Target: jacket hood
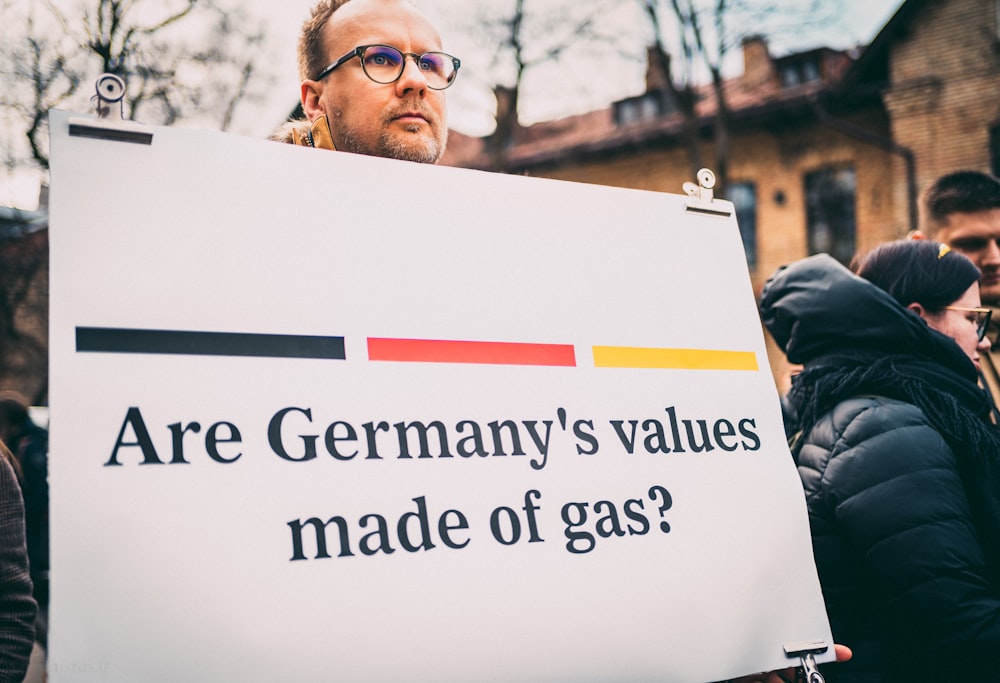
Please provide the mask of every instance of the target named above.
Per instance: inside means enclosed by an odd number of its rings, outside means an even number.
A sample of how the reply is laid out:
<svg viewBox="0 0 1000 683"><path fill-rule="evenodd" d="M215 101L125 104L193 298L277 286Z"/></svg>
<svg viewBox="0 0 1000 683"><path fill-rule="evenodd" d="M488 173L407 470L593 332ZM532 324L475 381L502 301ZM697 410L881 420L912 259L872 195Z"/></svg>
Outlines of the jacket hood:
<svg viewBox="0 0 1000 683"><path fill-rule="evenodd" d="M884 290L855 275L827 254L819 254L782 267L766 282L762 291L760 306L762 321L791 362L804 364L822 356L853 351L863 351L911 355L936 361L968 377L976 378L975 366L954 340L930 328L923 319L903 306Z"/></svg>

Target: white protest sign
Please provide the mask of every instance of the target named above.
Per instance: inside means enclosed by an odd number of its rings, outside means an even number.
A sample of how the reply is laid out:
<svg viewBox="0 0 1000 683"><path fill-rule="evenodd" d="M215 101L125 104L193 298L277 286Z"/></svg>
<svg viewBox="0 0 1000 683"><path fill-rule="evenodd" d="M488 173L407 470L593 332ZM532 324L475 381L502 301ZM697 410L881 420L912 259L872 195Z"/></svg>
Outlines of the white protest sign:
<svg viewBox="0 0 1000 683"><path fill-rule="evenodd" d="M51 681L427 681L707 681L791 665L783 646L816 639L832 644L814 568L803 496L787 448L735 218L688 212L685 197L515 177L310 150L208 132L152 128L152 144L69 135L69 116L52 112L51 387L52 601L49 670Z"/></svg>

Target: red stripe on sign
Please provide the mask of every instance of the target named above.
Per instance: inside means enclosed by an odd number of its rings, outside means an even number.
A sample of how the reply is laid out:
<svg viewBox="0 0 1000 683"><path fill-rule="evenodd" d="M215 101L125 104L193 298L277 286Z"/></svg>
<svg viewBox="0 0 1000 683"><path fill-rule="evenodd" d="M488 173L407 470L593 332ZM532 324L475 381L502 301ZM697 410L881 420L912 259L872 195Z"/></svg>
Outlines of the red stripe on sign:
<svg viewBox="0 0 1000 683"><path fill-rule="evenodd" d="M485 364L559 366L576 366L575 351L573 345L469 341L368 338L368 358L373 361L427 362Z"/></svg>

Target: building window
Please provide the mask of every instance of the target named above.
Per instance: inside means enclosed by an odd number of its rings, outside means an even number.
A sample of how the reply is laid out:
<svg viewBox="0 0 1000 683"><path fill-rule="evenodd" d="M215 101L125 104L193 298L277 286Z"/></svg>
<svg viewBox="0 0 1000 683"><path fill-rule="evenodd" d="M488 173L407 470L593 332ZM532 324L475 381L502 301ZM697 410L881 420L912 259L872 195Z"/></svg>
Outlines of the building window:
<svg viewBox="0 0 1000 683"><path fill-rule="evenodd" d="M642 122L654 120L659 117L673 112L674 108L666 98L668 97L665 93L658 91L652 91L639 96L616 102L614 106L615 120L619 127Z"/></svg>
<svg viewBox="0 0 1000 683"><path fill-rule="evenodd" d="M990 168L992 174L996 177L1000 177L1000 124L994 126L990 129L989 140Z"/></svg>
<svg viewBox="0 0 1000 683"><path fill-rule="evenodd" d="M781 82L783 87L791 87L820 80L820 69L818 58L814 57L787 61L780 66L779 71Z"/></svg>
<svg viewBox="0 0 1000 683"><path fill-rule="evenodd" d="M801 76L797 67L795 64L786 64L781 69L781 79L783 87L792 87L801 83Z"/></svg>
<svg viewBox="0 0 1000 683"><path fill-rule="evenodd" d="M808 60L802 64L803 82L811 82L818 81L820 78L819 64L814 60Z"/></svg>
<svg viewBox="0 0 1000 683"><path fill-rule="evenodd" d="M756 185L751 182L729 182L728 197L733 202L748 266L752 269L756 267L757 259L756 232L757 208Z"/></svg>
<svg viewBox="0 0 1000 683"><path fill-rule="evenodd" d="M815 171L805 175L805 185L807 216L808 250L810 254L827 253L845 265L852 259L856 248L856 183L855 172L852 167L834 167Z"/></svg>
<svg viewBox="0 0 1000 683"><path fill-rule="evenodd" d="M639 109L634 99L617 103L615 110L615 114L616 122L619 127L629 125L639 120Z"/></svg>

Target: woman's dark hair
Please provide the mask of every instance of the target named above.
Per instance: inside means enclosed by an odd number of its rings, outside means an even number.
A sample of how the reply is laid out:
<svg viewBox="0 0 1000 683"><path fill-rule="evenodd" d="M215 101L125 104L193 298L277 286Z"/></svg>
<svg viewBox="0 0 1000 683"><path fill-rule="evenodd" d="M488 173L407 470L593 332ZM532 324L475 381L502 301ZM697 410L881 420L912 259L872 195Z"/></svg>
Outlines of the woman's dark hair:
<svg viewBox="0 0 1000 683"><path fill-rule="evenodd" d="M856 268L857 274L887 292L904 306L917 302L928 310L937 311L951 304L963 295L971 285L979 281L980 271L967 257L950 249L947 245L927 240L900 240L879 245L862 259Z"/></svg>

